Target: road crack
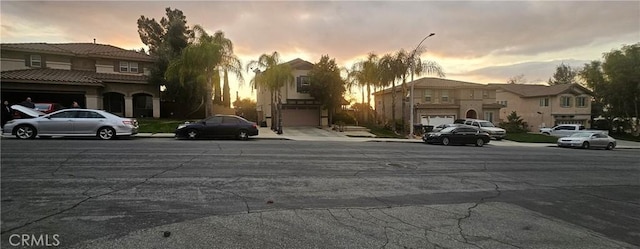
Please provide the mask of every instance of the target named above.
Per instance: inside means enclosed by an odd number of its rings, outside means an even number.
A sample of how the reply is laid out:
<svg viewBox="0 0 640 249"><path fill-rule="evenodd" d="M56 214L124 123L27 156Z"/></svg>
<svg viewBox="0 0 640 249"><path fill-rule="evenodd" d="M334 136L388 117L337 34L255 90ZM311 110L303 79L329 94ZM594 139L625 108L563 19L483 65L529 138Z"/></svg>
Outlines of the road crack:
<svg viewBox="0 0 640 249"><path fill-rule="evenodd" d="M468 235L465 234L462 227L462 222L470 218L474 209L476 208L487 200L490 199L498 198L501 194L500 188L497 184L492 182L492 183L495 187L494 190L496 193L495 195L483 197L477 202L473 205L467 209L467 213L464 217L460 218L457 219L457 225L459 233L459 234L463 239L465 244L473 245L477 248L481 248L482 249L482 247L476 244L469 241Z"/></svg>
<svg viewBox="0 0 640 249"><path fill-rule="evenodd" d="M197 155L175 167L173 167L152 175L148 177L143 181L123 188L118 189L110 188L114 190L108 192L93 196L88 196L85 194L89 191L95 187L90 187L81 194L88 197L83 199L69 207L63 209L56 212L36 219L15 227L0 231L0 235L1 235L20 229L39 222L58 215L62 214L71 210L92 199L96 199L101 197L110 195L124 190L133 188L141 185L146 183L150 180L159 176L167 172L178 169L186 165L194 160L199 156L204 154L208 151L203 151L201 154ZM51 174L53 175L63 166L64 162L60 163L62 164Z"/></svg>

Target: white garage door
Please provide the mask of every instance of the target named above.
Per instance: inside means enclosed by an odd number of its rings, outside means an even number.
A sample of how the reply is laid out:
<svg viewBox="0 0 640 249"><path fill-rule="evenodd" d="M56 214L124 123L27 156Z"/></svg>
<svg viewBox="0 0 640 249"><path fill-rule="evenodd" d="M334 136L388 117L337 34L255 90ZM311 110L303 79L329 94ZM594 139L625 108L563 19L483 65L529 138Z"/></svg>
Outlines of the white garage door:
<svg viewBox="0 0 640 249"><path fill-rule="evenodd" d="M437 126L443 124L450 124L454 122L455 120L455 116L453 115L431 115L427 116L422 116L421 119L421 124L424 125Z"/></svg>
<svg viewBox="0 0 640 249"><path fill-rule="evenodd" d="M282 119L284 127L305 126L320 126L320 116L319 109L315 108L316 109L283 109L282 115L283 119Z"/></svg>

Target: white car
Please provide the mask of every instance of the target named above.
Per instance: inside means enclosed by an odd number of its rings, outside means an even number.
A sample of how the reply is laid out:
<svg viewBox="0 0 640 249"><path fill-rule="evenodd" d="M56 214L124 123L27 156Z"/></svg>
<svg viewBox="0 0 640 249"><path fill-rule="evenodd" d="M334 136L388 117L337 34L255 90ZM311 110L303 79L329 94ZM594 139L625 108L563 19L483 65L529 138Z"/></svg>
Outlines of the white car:
<svg viewBox="0 0 640 249"><path fill-rule="evenodd" d="M103 110L85 109L65 109L46 114L33 109L18 105L14 105L10 107L31 117L31 118L16 119L8 121L3 128L3 135L13 135L20 139L32 139L37 136L41 137L64 136L95 136L101 139L112 139L118 136L129 136L137 134L138 130L138 124L137 120L129 118L123 118Z"/></svg>
<svg viewBox="0 0 640 249"><path fill-rule="evenodd" d="M571 147L588 149L593 147L604 148L608 150L613 150L616 146L616 140L613 138L602 132L579 132L567 137L558 138L557 143L558 147Z"/></svg>

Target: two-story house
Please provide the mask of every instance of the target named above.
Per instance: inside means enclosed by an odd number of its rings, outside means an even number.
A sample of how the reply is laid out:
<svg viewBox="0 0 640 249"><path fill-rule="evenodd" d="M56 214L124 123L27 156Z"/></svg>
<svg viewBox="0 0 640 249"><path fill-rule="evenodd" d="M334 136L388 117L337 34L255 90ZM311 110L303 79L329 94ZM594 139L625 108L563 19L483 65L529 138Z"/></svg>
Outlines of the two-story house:
<svg viewBox="0 0 640 249"><path fill-rule="evenodd" d="M413 97L414 99L414 122L417 124L436 126L440 124L453 123L455 119L464 118L482 119L490 121L497 124L500 110L503 106L496 103L496 88L488 85L437 78L426 77L407 83L407 90L413 85L414 89ZM375 101L375 108L377 113L387 119L391 119L392 93L391 88L374 93ZM396 118L401 120L403 111L405 112L405 123L409 123L411 110L409 98L403 98L402 93L402 87L396 86ZM402 101L407 101L406 110L402 110Z"/></svg>
<svg viewBox="0 0 640 249"><path fill-rule="evenodd" d="M315 64L298 58L286 63L290 66L293 72L294 80L293 84L287 84L280 89L281 107L282 115L277 115L277 111L278 100L274 99L275 106L271 107L271 97L269 89L262 86L256 86L257 98L256 97L259 123L264 121L270 127L272 118L277 123L277 117L282 117L282 126L286 127L301 126L324 126L328 125L328 115L326 110L322 109L320 103L309 94L309 78L308 74L312 69Z"/></svg>
<svg viewBox="0 0 640 249"><path fill-rule="evenodd" d="M577 84L562 84L550 86L544 85L514 84L489 84L499 89L495 92L497 101L505 106L500 113L500 118L506 120L506 117L514 111L528 124L531 131L536 131L542 127L549 127L560 124L578 124L589 126L589 122L591 115L591 91Z"/></svg>
<svg viewBox="0 0 640 249"><path fill-rule="evenodd" d="M13 104L18 103L29 97L35 102L59 103L64 106L69 107L73 101L79 102L81 106L94 109L102 109L125 117L160 117L160 109L159 86L148 82L149 68L154 61L152 57L143 53L102 44L88 43L14 43L10 44L1 44L0 78L2 101L6 100Z"/></svg>

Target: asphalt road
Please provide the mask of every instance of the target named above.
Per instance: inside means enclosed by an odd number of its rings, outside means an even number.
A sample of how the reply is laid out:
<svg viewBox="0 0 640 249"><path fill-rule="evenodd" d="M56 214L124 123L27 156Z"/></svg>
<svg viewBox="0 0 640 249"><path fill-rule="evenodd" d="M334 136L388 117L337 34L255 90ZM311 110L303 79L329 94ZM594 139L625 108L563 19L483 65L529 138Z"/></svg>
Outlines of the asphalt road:
<svg viewBox="0 0 640 249"><path fill-rule="evenodd" d="M365 142L361 143L313 142L269 140L234 141L230 140L190 141L157 138L108 141L77 139L1 140L1 248L26 247L40 245L67 248L640 248L640 150L586 150L557 148L445 146L410 143Z"/></svg>

